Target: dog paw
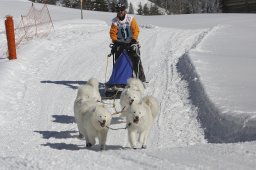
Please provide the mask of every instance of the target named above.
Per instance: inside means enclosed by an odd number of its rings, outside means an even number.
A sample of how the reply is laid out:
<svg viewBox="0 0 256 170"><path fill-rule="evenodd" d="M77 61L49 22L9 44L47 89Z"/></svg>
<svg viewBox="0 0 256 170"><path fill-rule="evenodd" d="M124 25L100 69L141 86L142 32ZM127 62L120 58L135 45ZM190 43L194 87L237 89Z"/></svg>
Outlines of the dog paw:
<svg viewBox="0 0 256 170"><path fill-rule="evenodd" d="M146 145L141 145L143 146L140 148L145 149L148 147Z"/></svg>
<svg viewBox="0 0 256 170"><path fill-rule="evenodd" d="M101 146L100 149L101 151L105 150L105 146Z"/></svg>
<svg viewBox="0 0 256 170"><path fill-rule="evenodd" d="M86 143L86 147L92 147L92 144L90 143Z"/></svg>

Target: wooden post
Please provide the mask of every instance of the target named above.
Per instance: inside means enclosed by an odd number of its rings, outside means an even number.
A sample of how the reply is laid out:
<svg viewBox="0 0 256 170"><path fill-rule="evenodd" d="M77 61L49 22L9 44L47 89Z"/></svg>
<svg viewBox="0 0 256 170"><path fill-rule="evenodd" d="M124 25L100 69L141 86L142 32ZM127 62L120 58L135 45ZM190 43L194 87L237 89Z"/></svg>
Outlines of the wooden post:
<svg viewBox="0 0 256 170"><path fill-rule="evenodd" d="M83 19L83 0L80 0L81 12L81 19Z"/></svg>
<svg viewBox="0 0 256 170"><path fill-rule="evenodd" d="M8 15L9 16L6 16L5 24L6 30L7 42L8 44L9 60L16 59L16 50L15 37L14 28L13 17Z"/></svg>

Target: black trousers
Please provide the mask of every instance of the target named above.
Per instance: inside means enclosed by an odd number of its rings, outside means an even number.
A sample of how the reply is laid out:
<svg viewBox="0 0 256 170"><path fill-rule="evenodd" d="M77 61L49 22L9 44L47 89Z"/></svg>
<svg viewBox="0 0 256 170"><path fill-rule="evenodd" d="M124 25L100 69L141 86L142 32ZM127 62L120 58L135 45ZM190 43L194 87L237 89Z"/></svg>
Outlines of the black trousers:
<svg viewBox="0 0 256 170"><path fill-rule="evenodd" d="M137 53L134 51L132 51L128 49L128 54L132 62L133 68L133 70L136 76L136 78L139 78L142 82L146 82L146 78L144 73L144 69L143 68L141 59L139 55L140 55L140 53L138 50ZM118 47L117 48L115 54L115 62L121 54L125 48L125 47L120 46Z"/></svg>

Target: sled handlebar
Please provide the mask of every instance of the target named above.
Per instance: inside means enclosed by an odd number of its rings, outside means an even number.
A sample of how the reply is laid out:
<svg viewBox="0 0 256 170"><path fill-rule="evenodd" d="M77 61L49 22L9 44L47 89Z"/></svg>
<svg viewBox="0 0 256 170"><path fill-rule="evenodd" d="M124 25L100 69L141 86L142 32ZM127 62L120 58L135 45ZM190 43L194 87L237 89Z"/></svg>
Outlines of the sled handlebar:
<svg viewBox="0 0 256 170"><path fill-rule="evenodd" d="M119 47L117 46L122 46L124 48L129 48L130 47L130 43L118 42L114 42L116 43L112 43L108 46L112 49L113 48Z"/></svg>
<svg viewBox="0 0 256 170"><path fill-rule="evenodd" d="M114 55L117 50L117 49L119 46L122 50L127 49L125 50L130 51L132 47L133 51L138 51L136 50L140 48L140 45L138 43L134 44L121 42L114 42L116 43L112 43L108 46L111 48L111 51L109 55L107 56L110 57L112 56L110 55Z"/></svg>

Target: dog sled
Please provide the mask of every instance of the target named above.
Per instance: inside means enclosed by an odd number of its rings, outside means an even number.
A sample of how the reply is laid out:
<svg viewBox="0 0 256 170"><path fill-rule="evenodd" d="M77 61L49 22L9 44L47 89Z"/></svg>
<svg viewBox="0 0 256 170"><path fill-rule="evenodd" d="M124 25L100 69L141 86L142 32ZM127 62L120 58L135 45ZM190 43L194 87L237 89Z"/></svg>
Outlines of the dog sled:
<svg viewBox="0 0 256 170"><path fill-rule="evenodd" d="M131 45L126 43L120 43L116 45L110 43L111 53L107 56L109 57L113 56L113 69L111 75L109 79L105 84L105 97L110 98L120 98L120 96L126 85L129 78L134 77L138 78L145 82L145 77L143 69L140 58L139 45L140 44L135 44ZM138 66L136 66L137 71L137 75L134 71L134 66L133 62L137 62ZM136 57L132 56L128 56L133 54L132 52L136 53ZM136 59L139 61L134 61Z"/></svg>

